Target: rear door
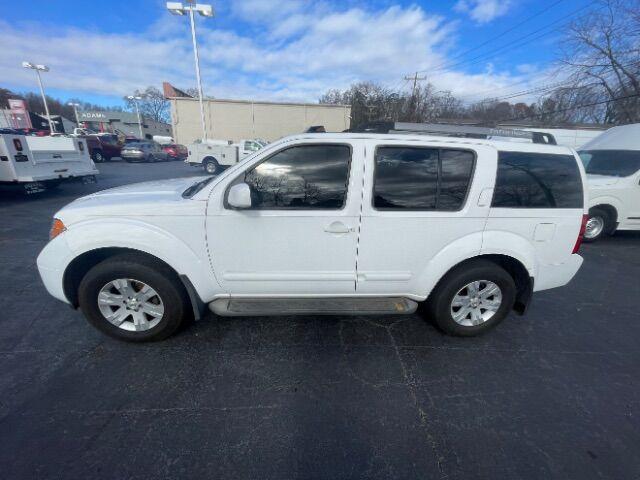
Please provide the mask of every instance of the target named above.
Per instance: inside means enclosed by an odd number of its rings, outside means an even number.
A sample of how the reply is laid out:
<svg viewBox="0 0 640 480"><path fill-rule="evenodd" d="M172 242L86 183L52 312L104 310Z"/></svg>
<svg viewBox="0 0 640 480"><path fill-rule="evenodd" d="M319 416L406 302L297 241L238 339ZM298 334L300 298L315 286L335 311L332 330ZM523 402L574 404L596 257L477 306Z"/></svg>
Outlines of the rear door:
<svg viewBox="0 0 640 480"><path fill-rule="evenodd" d="M398 141L387 141L367 151L364 194L357 271L357 293L365 294L424 296L427 277L432 260L444 252L450 261L458 255L468 255L469 251L480 251L482 234L488 214L492 190L483 188L492 185L495 177L496 151L491 147L480 145L457 146L444 142L422 142L415 144ZM457 242L464 242L465 251L456 248Z"/></svg>
<svg viewBox="0 0 640 480"><path fill-rule="evenodd" d="M547 152L534 151L532 146L532 151L499 151L498 165L494 196L486 230L486 236L500 236L502 232L507 231L528 242L535 251L535 257L539 267L559 265L567 261L573 250L580 228L584 207L584 194L580 170L576 158L563 148L546 148ZM540 287L542 279L536 278L536 287Z"/></svg>

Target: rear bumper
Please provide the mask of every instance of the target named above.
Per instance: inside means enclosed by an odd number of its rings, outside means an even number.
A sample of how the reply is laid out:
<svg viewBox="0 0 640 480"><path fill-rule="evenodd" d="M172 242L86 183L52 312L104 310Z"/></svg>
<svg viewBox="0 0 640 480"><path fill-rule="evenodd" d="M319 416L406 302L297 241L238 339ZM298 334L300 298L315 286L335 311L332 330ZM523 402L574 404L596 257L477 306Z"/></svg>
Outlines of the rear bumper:
<svg viewBox="0 0 640 480"><path fill-rule="evenodd" d="M539 266L537 275L535 279L534 291L539 291L563 286L570 282L579 270L584 260L580 255L572 254L567 262L561 264L547 265L543 265Z"/></svg>
<svg viewBox="0 0 640 480"><path fill-rule="evenodd" d="M66 297L64 291L63 279L65 270L74 257L65 240L65 234L63 233L46 245L37 258L37 265L40 276L47 291L54 297L66 303L70 303Z"/></svg>

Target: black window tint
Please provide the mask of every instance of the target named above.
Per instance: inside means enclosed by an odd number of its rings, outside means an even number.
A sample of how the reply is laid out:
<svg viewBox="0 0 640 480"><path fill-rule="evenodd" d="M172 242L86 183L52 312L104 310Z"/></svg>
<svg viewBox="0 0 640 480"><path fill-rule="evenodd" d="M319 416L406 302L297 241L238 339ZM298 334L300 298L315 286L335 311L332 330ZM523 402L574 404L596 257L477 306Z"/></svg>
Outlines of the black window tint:
<svg viewBox="0 0 640 480"><path fill-rule="evenodd" d="M437 197L438 163L438 150L422 148L386 147L377 148L375 162L374 207L382 209L411 209L430 210L435 209Z"/></svg>
<svg viewBox="0 0 640 480"><path fill-rule="evenodd" d="M498 167L492 207L517 208L583 208L583 195L581 178L577 162L573 156L565 155L519 152L499 152Z"/></svg>
<svg viewBox="0 0 640 480"><path fill-rule="evenodd" d="M624 177L632 175L640 169L640 151L622 150L594 150L590 151L583 151L579 152L586 169L586 173L591 174L614 176Z"/></svg>
<svg viewBox="0 0 640 480"><path fill-rule="evenodd" d="M437 206L438 210L459 210L462 206L467 194L468 189L473 170L474 160L474 154L468 151L448 150L440 150L441 170L441 175L440 192Z"/></svg>
<svg viewBox="0 0 640 480"><path fill-rule="evenodd" d="M345 204L351 154L349 146L339 145L309 145L289 148L279 152L246 173L244 179L251 189L252 208L261 209L296 208L339 209Z"/></svg>
<svg viewBox="0 0 640 480"><path fill-rule="evenodd" d="M471 180L475 155L469 151L442 149L407 147L379 147L376 153L376 163L374 193L374 207L381 209L444 210L453 211L462 208Z"/></svg>

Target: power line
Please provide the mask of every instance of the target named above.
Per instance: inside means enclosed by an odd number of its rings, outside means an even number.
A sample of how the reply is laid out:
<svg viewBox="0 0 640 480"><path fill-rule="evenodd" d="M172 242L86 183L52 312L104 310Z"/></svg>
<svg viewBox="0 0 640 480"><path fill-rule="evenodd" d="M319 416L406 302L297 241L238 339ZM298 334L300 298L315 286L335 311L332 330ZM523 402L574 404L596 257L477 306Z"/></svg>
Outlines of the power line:
<svg viewBox="0 0 640 480"><path fill-rule="evenodd" d="M431 76L437 76L443 74L433 74L433 72L450 69L453 67L463 64L471 65L484 60L484 57L492 56L508 48L517 48L530 43L551 33L544 31L551 27L584 10L594 4L599 0L593 0L570 13L563 16L546 25L513 40L510 44L501 46L489 51L468 59L452 63L450 61L444 62L428 69L420 70L416 73L430 72ZM479 46L464 52L463 56L481 47ZM528 38L540 32L544 32L532 38ZM488 43L492 43L490 40L481 45L485 45ZM516 45L512 44L516 41ZM459 56L453 58L459 58Z"/></svg>

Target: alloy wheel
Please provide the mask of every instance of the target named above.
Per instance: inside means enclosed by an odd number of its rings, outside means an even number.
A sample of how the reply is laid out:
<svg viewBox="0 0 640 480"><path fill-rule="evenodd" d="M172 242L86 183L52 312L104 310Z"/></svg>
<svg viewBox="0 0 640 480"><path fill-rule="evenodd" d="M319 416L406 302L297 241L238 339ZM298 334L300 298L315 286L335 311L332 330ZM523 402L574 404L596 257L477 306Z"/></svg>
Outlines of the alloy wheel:
<svg viewBox="0 0 640 480"><path fill-rule="evenodd" d="M502 304L502 292L499 286L493 282L486 280L478 280L470 283L461 288L452 299L450 310L453 320L460 325L467 326L477 326L487 321L496 314Z"/></svg>
<svg viewBox="0 0 640 480"><path fill-rule="evenodd" d="M144 331L155 327L162 319L164 315L164 304L157 291L145 283L134 279L121 278L110 281L102 287L98 294L97 300L99 309L106 320L117 327L129 331Z"/></svg>
<svg viewBox="0 0 640 480"><path fill-rule="evenodd" d="M603 217L599 216L593 216L588 219L585 227L585 231L584 236L588 239L592 239L598 237L603 231L605 227L605 222Z"/></svg>

